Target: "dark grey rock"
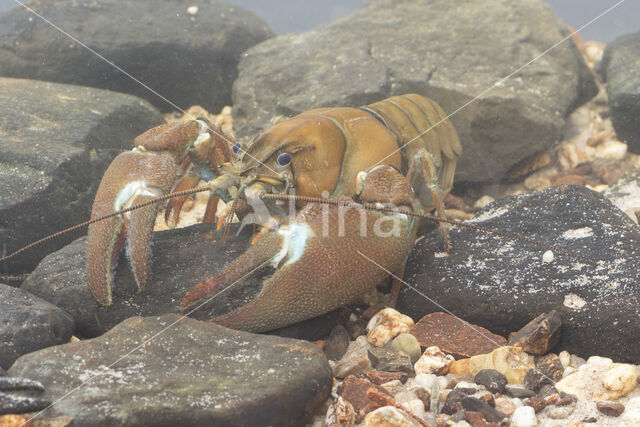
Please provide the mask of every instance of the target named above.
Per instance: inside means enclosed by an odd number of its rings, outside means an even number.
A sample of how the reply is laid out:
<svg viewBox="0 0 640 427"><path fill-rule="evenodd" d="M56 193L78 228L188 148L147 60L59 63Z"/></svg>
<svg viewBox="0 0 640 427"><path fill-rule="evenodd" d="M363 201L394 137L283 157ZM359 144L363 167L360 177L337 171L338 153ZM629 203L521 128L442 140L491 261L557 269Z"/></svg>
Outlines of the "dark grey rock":
<svg viewBox="0 0 640 427"><path fill-rule="evenodd" d="M0 284L0 366L7 370L19 356L47 347L68 342L74 331L74 319L62 310L47 302L23 290ZM3 387L0 383L0 391Z"/></svg>
<svg viewBox="0 0 640 427"><path fill-rule="evenodd" d="M88 219L95 192L102 176L110 162L119 152L133 148L133 138L147 129L163 122L162 115L147 102L135 97L98 89L19 79L0 78L0 158L0 252L9 253L45 236ZM0 265L0 272L7 275L30 272L43 257L78 237L81 233L75 232L51 240Z"/></svg>
<svg viewBox="0 0 640 427"><path fill-rule="evenodd" d="M9 414L18 414L42 410L51 404L51 401L39 396L44 392L44 388L41 383L26 378L16 377L6 377L7 373L4 369L0 368L0 415Z"/></svg>
<svg viewBox="0 0 640 427"><path fill-rule="evenodd" d="M475 397L468 396L461 399L461 403L463 407L466 411L480 412L484 416L485 420L489 422L498 423L507 416L493 408L485 402Z"/></svg>
<svg viewBox="0 0 640 427"><path fill-rule="evenodd" d="M629 151L640 153L640 123L638 119L640 115L640 32L618 38L606 47L601 68L607 84L607 90L612 121L619 139L627 142Z"/></svg>
<svg viewBox="0 0 640 427"><path fill-rule="evenodd" d="M409 355L403 352L397 351L382 347L370 347L367 354L373 368L377 370L391 372L404 372L413 375L414 369Z"/></svg>
<svg viewBox="0 0 640 427"><path fill-rule="evenodd" d="M539 313L556 310L563 319L562 336L558 347L583 356L598 355L638 363L640 351L640 228L621 211L597 193L580 186L560 186L532 194L500 199L483 209L471 223L543 242L580 255L580 259L555 252L553 262L543 262L544 249L527 243L497 236L493 234L457 227L451 230L452 249L448 255L442 253L442 240L437 232L419 241L408 259L405 280L433 302L419 296L406 285L401 291L397 307L399 311L416 319L445 307L467 321L503 335L522 326Z"/></svg>
<svg viewBox="0 0 640 427"><path fill-rule="evenodd" d="M493 369L483 369L478 372L474 377L474 382L478 384L483 385L489 391L493 393L502 393L504 389L508 382L506 377L498 371Z"/></svg>
<svg viewBox="0 0 640 427"><path fill-rule="evenodd" d="M452 415L464 410L461 402L467 395L463 392L459 390L454 389L449 392L445 400L443 407L441 408L441 412L447 414Z"/></svg>
<svg viewBox="0 0 640 427"><path fill-rule="evenodd" d="M520 386L508 385L505 388L505 393L510 396L514 398L527 398L531 397L536 396L535 392L526 388Z"/></svg>
<svg viewBox="0 0 640 427"><path fill-rule="evenodd" d="M11 375L26 375L43 383L47 391L46 396L54 401L65 396L42 415L48 417L64 415L74 417L76 425L88 426L133 425L274 425L300 425L328 397L332 383L331 369L321 350L307 342L271 336L257 335L231 330L214 324L173 315L157 317L128 319L99 338L49 348L22 357L8 370ZM67 392L86 381L82 387L66 396Z"/></svg>
<svg viewBox="0 0 640 427"><path fill-rule="evenodd" d="M413 92L432 98L448 113L454 112L477 96L481 97L453 116L453 122L461 138L464 152L458 167L458 180L475 181L500 180L510 166L525 157L550 146L561 138L564 118L573 108L595 95L597 91L593 78L571 40L561 43L502 84L495 84L541 54L568 35L565 25L543 1L510 2L505 0L470 2L394 0L373 0L338 21L301 34L285 35L270 39L249 49L240 61L238 78L233 85L234 123L240 135L249 135L264 127L273 116L290 116L311 108L327 106L359 106L391 96Z"/></svg>
<svg viewBox="0 0 640 427"><path fill-rule="evenodd" d="M163 110L185 109L194 104L198 104L212 111L217 111L231 101L231 85L237 74L237 64L242 52L251 46L272 36L268 26L254 14L236 6L214 0L190 1L184 0L159 2L151 0L128 2L113 0L94 2L79 2L72 0L28 2L31 8L76 39L72 39L22 7L15 7L0 14L0 76L27 78L103 88L140 96ZM197 13L191 14L186 11L191 6L198 6Z"/></svg>
<svg viewBox="0 0 640 427"><path fill-rule="evenodd" d="M41 411L51 405L51 401L45 398L12 394L0 392L0 415L9 414L19 414L37 411Z"/></svg>

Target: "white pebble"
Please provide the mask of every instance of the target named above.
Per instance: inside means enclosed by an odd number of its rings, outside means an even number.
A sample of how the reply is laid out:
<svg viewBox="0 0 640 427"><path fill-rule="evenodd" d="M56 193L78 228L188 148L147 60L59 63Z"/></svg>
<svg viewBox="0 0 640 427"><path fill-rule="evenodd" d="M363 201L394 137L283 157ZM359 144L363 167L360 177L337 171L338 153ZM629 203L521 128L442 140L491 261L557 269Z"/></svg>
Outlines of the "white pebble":
<svg viewBox="0 0 640 427"><path fill-rule="evenodd" d="M433 346L426 349L420 359L415 363L414 368L416 374L426 374L445 375L454 360L453 356L444 354L437 346Z"/></svg>
<svg viewBox="0 0 640 427"><path fill-rule="evenodd" d="M193 15L197 14L199 9L198 6L191 6L187 8L187 13L191 14L189 15Z"/></svg>
<svg viewBox="0 0 640 427"><path fill-rule="evenodd" d="M543 254L542 259L543 263L551 263L554 259L554 255L553 251L549 250L548 250Z"/></svg>
<svg viewBox="0 0 640 427"><path fill-rule="evenodd" d="M625 410L621 417L625 425L640 425L640 397L636 397L629 400L625 406Z"/></svg>
<svg viewBox="0 0 640 427"><path fill-rule="evenodd" d="M367 324L367 341L371 344L378 347L383 346L402 333L408 333L410 329L414 324L413 319L391 308L385 308L373 316Z"/></svg>
<svg viewBox="0 0 640 427"><path fill-rule="evenodd" d="M563 367L566 368L570 365L571 356L569 352L562 350L558 355L558 356Z"/></svg>
<svg viewBox="0 0 640 427"><path fill-rule="evenodd" d="M608 367L612 365L613 364L613 360L609 358L597 356L592 356L588 358L587 363L588 364L595 367Z"/></svg>
<svg viewBox="0 0 640 427"><path fill-rule="evenodd" d="M517 407L512 416L510 425L513 427L536 427L538 424L534 408L530 406Z"/></svg>

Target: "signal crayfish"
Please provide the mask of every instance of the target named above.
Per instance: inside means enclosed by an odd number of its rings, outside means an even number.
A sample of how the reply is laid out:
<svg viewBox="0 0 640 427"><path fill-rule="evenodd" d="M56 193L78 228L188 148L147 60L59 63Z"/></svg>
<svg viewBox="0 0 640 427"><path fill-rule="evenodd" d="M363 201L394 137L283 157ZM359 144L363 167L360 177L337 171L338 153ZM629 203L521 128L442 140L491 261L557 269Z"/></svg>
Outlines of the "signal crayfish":
<svg viewBox="0 0 640 427"><path fill-rule="evenodd" d="M211 320L228 327L258 332L275 329L326 313L341 306L355 302L387 277L386 269L401 277L405 262L415 240L418 220L411 213L421 214L435 208L439 219L444 219L443 197L452 188L456 162L462 151L456 131L437 103L419 95L411 94L394 97L359 108L324 108L311 110L267 128L247 145L232 142L202 119L155 127L135 138L135 148L116 157L105 173L95 198L91 218L109 217L89 225L86 254L89 285L96 300L103 306L111 305L114 267L125 243L139 292L151 281L150 244L158 207L155 198L175 192L183 193L167 202L165 216L167 225L176 226L188 192L204 179L210 192L204 221L214 221L219 198L227 203L227 210L220 218L219 225L236 214L244 222L260 223L264 226L245 253L186 294L179 307L184 313L259 269L269 267L276 270L265 282L260 293L252 302ZM401 283L395 279L389 303L394 304ZM383 211L355 209L359 204L387 208ZM128 208L134 209L117 215L111 214ZM296 213L287 216L286 206ZM285 203L290 192L296 193Z"/></svg>

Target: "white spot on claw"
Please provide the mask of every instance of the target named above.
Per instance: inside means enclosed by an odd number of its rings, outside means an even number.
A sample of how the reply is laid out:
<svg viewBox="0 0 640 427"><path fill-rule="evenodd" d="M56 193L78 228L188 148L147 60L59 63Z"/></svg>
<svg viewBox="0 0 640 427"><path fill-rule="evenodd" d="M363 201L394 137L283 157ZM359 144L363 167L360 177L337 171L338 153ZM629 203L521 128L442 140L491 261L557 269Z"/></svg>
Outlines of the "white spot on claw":
<svg viewBox="0 0 640 427"><path fill-rule="evenodd" d="M289 258L283 266L291 264L300 259L306 247L307 240L312 233L310 227L306 224L293 224L288 226L279 228L278 233L283 237L283 241L281 249L275 258L272 264L276 268L285 257Z"/></svg>

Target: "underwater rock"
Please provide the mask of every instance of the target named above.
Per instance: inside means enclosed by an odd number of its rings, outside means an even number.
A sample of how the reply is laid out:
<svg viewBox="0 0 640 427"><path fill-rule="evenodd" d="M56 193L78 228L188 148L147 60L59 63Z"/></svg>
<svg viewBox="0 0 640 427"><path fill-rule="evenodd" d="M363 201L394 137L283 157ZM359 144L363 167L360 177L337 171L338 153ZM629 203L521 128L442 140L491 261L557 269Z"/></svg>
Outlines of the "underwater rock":
<svg viewBox="0 0 640 427"><path fill-rule="evenodd" d="M186 0L163 2L144 0L129 2L110 0L94 3L59 0L54 2L42 1L30 2L28 6L75 38L74 40L21 6L16 6L0 14L0 76L27 78L103 88L135 95L145 99L164 111L174 110L176 105L184 109L197 103L210 111L218 111L231 102L231 85L237 74L237 65L240 55L249 47L274 35L265 23L254 14L236 6L214 0L201 0L193 10L194 3ZM94 51L103 56L107 61L99 58Z"/></svg>
<svg viewBox="0 0 640 427"><path fill-rule="evenodd" d="M162 115L146 101L132 96L91 88L20 79L0 78L0 150L0 243L0 251L11 252L47 235L88 219L95 192L104 172L111 161L119 152L133 148L133 138L147 129L163 122ZM30 272L44 256L62 247L81 234L77 232L61 236L36 247L0 265L0 272L7 275Z"/></svg>
<svg viewBox="0 0 640 427"><path fill-rule="evenodd" d="M627 142L628 150L635 153L640 153L640 126L638 122L640 115L640 32L618 38L610 44L606 48L601 68L603 75L607 82L607 91L612 121L619 139Z"/></svg>
<svg viewBox="0 0 640 427"><path fill-rule="evenodd" d="M62 310L47 302L23 290L0 283L0 367L8 369L17 358L25 354L47 347L68 342L73 333L74 327L73 318Z"/></svg>
<svg viewBox="0 0 640 427"><path fill-rule="evenodd" d="M594 96L597 90L593 77L572 41L566 40L504 82L500 81L569 35L562 22L544 1L512 2L498 0L471 2L392 0L373 0L338 21L301 34L290 34L272 38L249 49L240 61L238 78L233 86L234 124L239 135L249 135L264 127L276 115L290 116L312 108L331 106L360 106L394 95L414 92L431 98L440 104L447 113L452 113L477 96L481 97L451 118L463 144L464 153L459 162L457 180L476 181L501 180L506 171L521 159L547 148L561 139L565 116L574 108Z"/></svg>
<svg viewBox="0 0 640 427"><path fill-rule="evenodd" d="M217 325L171 314L159 317L137 317L126 320L101 337L49 348L21 357L9 370L10 375L27 375L45 386L46 396L57 402L44 416L72 416L78 426L101 426L140 424L142 419L146 425L301 425L307 416L327 399L332 385L331 371L323 352L312 344L302 341L235 331ZM80 381L87 381L83 387L67 395L75 387L80 385Z"/></svg>
<svg viewBox="0 0 640 427"><path fill-rule="evenodd" d="M592 263L556 252L553 257L543 257L545 250L531 244L465 228L453 227L450 232L452 248L448 255L442 252L442 241L439 233L434 233L419 241L408 259L405 281L432 300L422 298L406 285L401 289L397 309L414 318L446 308L466 321L483 326L498 334L505 335L523 326L539 313L557 310L563 321L560 348L585 356L594 354L613 357L620 361L640 362L640 228L621 211L596 192L577 186L559 186L529 195L509 197L495 201L482 210L470 223L547 243L578 254Z"/></svg>

